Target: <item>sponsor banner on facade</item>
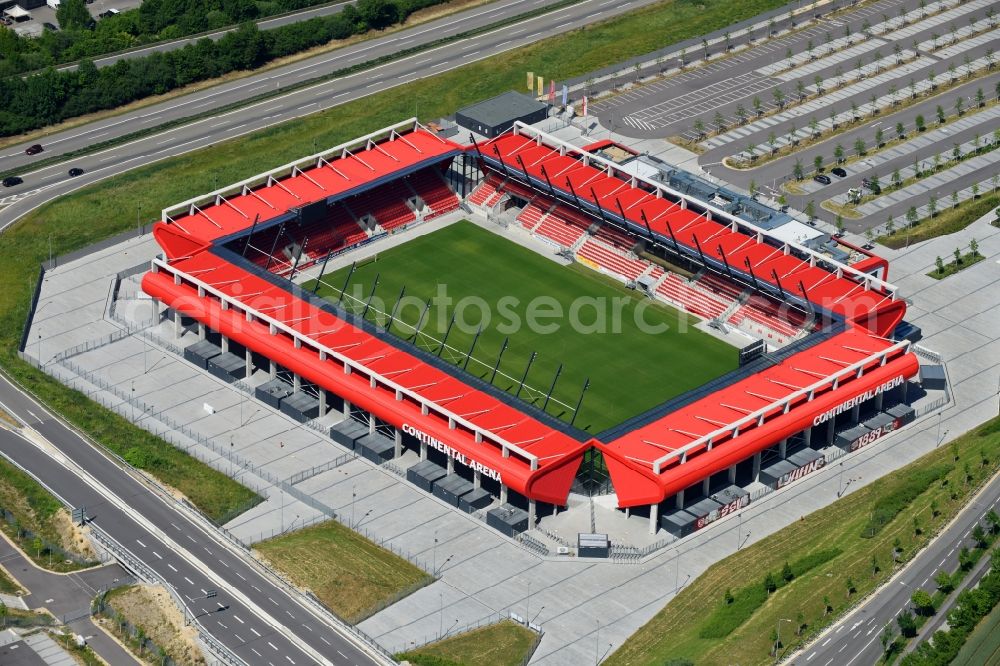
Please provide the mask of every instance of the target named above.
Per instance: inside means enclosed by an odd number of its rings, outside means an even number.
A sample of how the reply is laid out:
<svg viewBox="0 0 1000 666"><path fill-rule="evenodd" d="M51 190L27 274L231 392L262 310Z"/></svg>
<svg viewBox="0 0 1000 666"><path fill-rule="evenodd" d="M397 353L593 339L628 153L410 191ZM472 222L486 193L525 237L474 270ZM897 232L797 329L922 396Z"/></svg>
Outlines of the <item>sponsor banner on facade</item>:
<svg viewBox="0 0 1000 666"><path fill-rule="evenodd" d="M700 529L718 520L747 506L750 502L750 495L747 494L735 499L704 516L698 517L695 522L695 530Z"/></svg>
<svg viewBox="0 0 1000 666"><path fill-rule="evenodd" d="M466 466L479 473L498 482L502 483L500 472L489 467L475 460L469 458L463 453L432 436L419 430L405 422L402 427L403 432L414 437L419 441L445 454L461 464Z"/></svg>
<svg viewBox="0 0 1000 666"><path fill-rule="evenodd" d="M902 419L896 417L892 422L874 429L852 441L850 447L849 451L855 451L868 445L876 441L882 437L894 431L903 425Z"/></svg>
<svg viewBox="0 0 1000 666"><path fill-rule="evenodd" d="M822 413L818 415L814 418L813 425L818 426L855 407L881 394L891 390L903 384L905 379L901 374L870 390L856 396L846 401L837 407Z"/></svg>
<svg viewBox="0 0 1000 666"><path fill-rule="evenodd" d="M825 466L825 456L824 456L791 471L779 478L775 482L775 488L779 489Z"/></svg>

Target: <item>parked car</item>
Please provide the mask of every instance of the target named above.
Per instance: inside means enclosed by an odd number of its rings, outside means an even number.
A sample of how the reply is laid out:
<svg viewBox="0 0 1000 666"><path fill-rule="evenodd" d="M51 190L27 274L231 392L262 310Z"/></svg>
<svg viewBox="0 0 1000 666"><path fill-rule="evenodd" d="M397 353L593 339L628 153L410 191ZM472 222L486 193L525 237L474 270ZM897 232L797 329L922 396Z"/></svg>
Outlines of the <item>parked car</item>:
<svg viewBox="0 0 1000 666"><path fill-rule="evenodd" d="M25 152L28 155L34 155L43 152L43 148L41 144L33 144L26 149Z"/></svg>
<svg viewBox="0 0 1000 666"><path fill-rule="evenodd" d="M23 183L23 179L18 176L8 176L2 180L2 185L5 187L12 187L17 185Z"/></svg>
<svg viewBox="0 0 1000 666"><path fill-rule="evenodd" d="M44 22L43 24L43 28L50 31L54 32L58 30L57 26L53 24L50 22Z"/></svg>
<svg viewBox="0 0 1000 666"><path fill-rule="evenodd" d="M84 169L77 167L69 169L68 174L71 177L76 177L81 175L84 173Z"/></svg>
<svg viewBox="0 0 1000 666"><path fill-rule="evenodd" d="M822 174L818 174L814 176L813 180L823 185L827 185L831 184L831 178L828 176Z"/></svg>
<svg viewBox="0 0 1000 666"><path fill-rule="evenodd" d="M841 167L836 167L831 169L831 173L838 177L843 178L847 176L846 170Z"/></svg>

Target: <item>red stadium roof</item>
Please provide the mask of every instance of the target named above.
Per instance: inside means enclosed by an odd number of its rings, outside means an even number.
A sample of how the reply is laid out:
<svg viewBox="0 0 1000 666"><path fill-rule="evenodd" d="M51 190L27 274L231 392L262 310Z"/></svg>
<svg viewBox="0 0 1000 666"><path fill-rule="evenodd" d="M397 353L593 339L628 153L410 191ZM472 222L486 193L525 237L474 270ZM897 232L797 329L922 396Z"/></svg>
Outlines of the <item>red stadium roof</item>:
<svg viewBox="0 0 1000 666"><path fill-rule="evenodd" d="M463 148L417 127L399 133L400 125L168 209L153 232L166 254L143 279L143 289L159 300L301 376L438 448L532 499L564 505L584 451L592 445L604 451L621 507L656 502L809 426L820 413L895 378L913 376L918 362L902 343L898 345L849 324L847 331L607 443L581 442L540 417L466 381L360 323L356 325L294 294L281 279L232 263L217 241L300 206L394 180L414 169L442 161ZM749 262L758 281L776 279L790 294L801 282L811 301L881 333L891 318L900 319L906 306L881 281L857 276L844 266L827 271L815 256L794 256L787 244L776 248L719 212L720 220L686 209L682 195L613 176L614 166L565 145L548 146L540 140L511 132L486 145L483 153L497 155L512 173L526 171L533 186L545 190L547 182L640 226L738 266Z"/></svg>
<svg viewBox="0 0 1000 666"><path fill-rule="evenodd" d="M862 394L898 377L907 378L917 373L917 358L908 352L909 342L896 343L874 336L859 328L852 328L784 361L686 406L609 443L596 444L605 454L621 507L657 502L741 461L782 439L812 426L817 416L858 394Z"/></svg>
<svg viewBox="0 0 1000 666"><path fill-rule="evenodd" d="M267 173L164 210L162 219L190 238L205 244L250 227L256 218L267 220L306 204L347 194L386 179L394 178L406 171L438 162L447 155L460 153L464 147L423 129L400 133L393 128L387 140L375 142L374 135L360 139L362 148L357 148L358 140L278 168Z"/></svg>
<svg viewBox="0 0 1000 666"><path fill-rule="evenodd" d="M617 169L613 163L526 126L516 125L514 130L497 137L479 148L487 162L500 160L509 174L528 178L536 187L547 190L549 186L562 192L564 197L600 207L606 216L624 219L642 230L648 227L651 231L700 253L719 264L745 273L749 265L753 278L800 299L804 292L812 304L856 322L883 336L888 335L901 320L905 306L883 282L799 247L781 243L779 247L764 242L765 231L747 232L751 225L722 211L709 209L704 214L688 208L689 203L704 209L706 205L654 182L643 180ZM823 264L833 265L833 270L824 269Z"/></svg>

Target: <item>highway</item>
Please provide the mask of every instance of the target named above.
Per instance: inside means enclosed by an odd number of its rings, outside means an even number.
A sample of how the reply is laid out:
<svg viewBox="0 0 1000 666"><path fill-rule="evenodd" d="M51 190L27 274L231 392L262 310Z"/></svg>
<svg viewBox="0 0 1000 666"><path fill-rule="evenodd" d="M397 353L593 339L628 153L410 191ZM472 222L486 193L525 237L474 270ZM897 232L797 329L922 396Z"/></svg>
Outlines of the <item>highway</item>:
<svg viewBox="0 0 1000 666"><path fill-rule="evenodd" d="M337 628L294 593L261 573L243 550L236 547L119 467L106 455L5 379L0 377L0 405L27 426L21 434L0 428L0 452L37 478L72 507L85 507L90 520L173 586L183 596L206 630L249 664L273 666L319 663L334 664L384 664L390 661L358 646L361 642L342 628ZM217 590L219 596L207 599L208 590Z"/></svg>
<svg viewBox="0 0 1000 666"><path fill-rule="evenodd" d="M800 666L864 666L875 664L882 655L881 634L885 625L890 622L898 636L898 627L895 618L905 609L912 609L910 598L914 590L921 588L932 595L936 587L934 578L940 570L954 571L957 567L958 550L962 547L972 547L971 531L977 523L983 522L985 515L1000 504L1000 475L996 475L990 482L959 515L900 572L874 593L860 606L822 634L809 646L800 651L791 662Z"/></svg>
<svg viewBox="0 0 1000 666"><path fill-rule="evenodd" d="M160 160L229 139L481 60L588 24L597 16L604 18L650 4L657 0L588 0L470 38L414 54L355 74L322 82L272 98L199 120L57 165L31 171L30 162L52 154L82 149L88 145L242 101L269 88L312 78L480 26L551 3L553 0L502 0L496 3L307 60L52 136L45 140L46 152L34 157L24 155L24 145L10 147L0 158L0 170L23 167L24 184L0 191L0 230L38 206L94 182ZM70 179L66 173L71 166L85 169L85 175ZM420 100L413 100L416 111Z"/></svg>
<svg viewBox="0 0 1000 666"><path fill-rule="evenodd" d="M93 59L94 64L99 68L112 65L121 60L147 56L155 52L169 52L206 38L217 41L227 34L237 29L236 25L223 29L168 41L159 42ZM255 22L260 30L267 30L314 18L332 15L340 12L347 4L353 4L353 0L349 2L335 2L259 20ZM78 66L74 63L56 67L60 71L68 70L73 71Z"/></svg>

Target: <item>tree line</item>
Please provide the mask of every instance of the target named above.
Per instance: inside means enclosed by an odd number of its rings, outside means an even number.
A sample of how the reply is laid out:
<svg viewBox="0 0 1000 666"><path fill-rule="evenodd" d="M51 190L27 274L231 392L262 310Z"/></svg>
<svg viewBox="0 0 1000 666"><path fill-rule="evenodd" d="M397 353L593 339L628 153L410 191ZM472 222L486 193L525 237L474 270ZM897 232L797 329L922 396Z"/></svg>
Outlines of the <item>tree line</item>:
<svg viewBox="0 0 1000 666"><path fill-rule="evenodd" d="M61 30L45 32L37 37L22 37L7 27L0 27L0 77L6 77L90 57L94 57L153 42L184 37L202 32L324 3L329 0L147 0L138 7L96 21L92 18L84 0L62 0L55 14Z"/></svg>
<svg viewBox="0 0 1000 666"><path fill-rule="evenodd" d="M382 29L403 21L414 11L441 3L446 0L359 0L356 7L349 5L336 15L316 18L264 31L251 22L241 24L238 29L215 41L205 38L176 51L158 52L139 58L121 60L113 65L98 69L91 60L82 60L75 71L59 71L49 68L38 74L25 77L12 77L0 80L0 136L10 136L59 122L79 115L117 107L148 96L165 93L176 88L238 70L250 70L274 59L375 29Z"/></svg>

